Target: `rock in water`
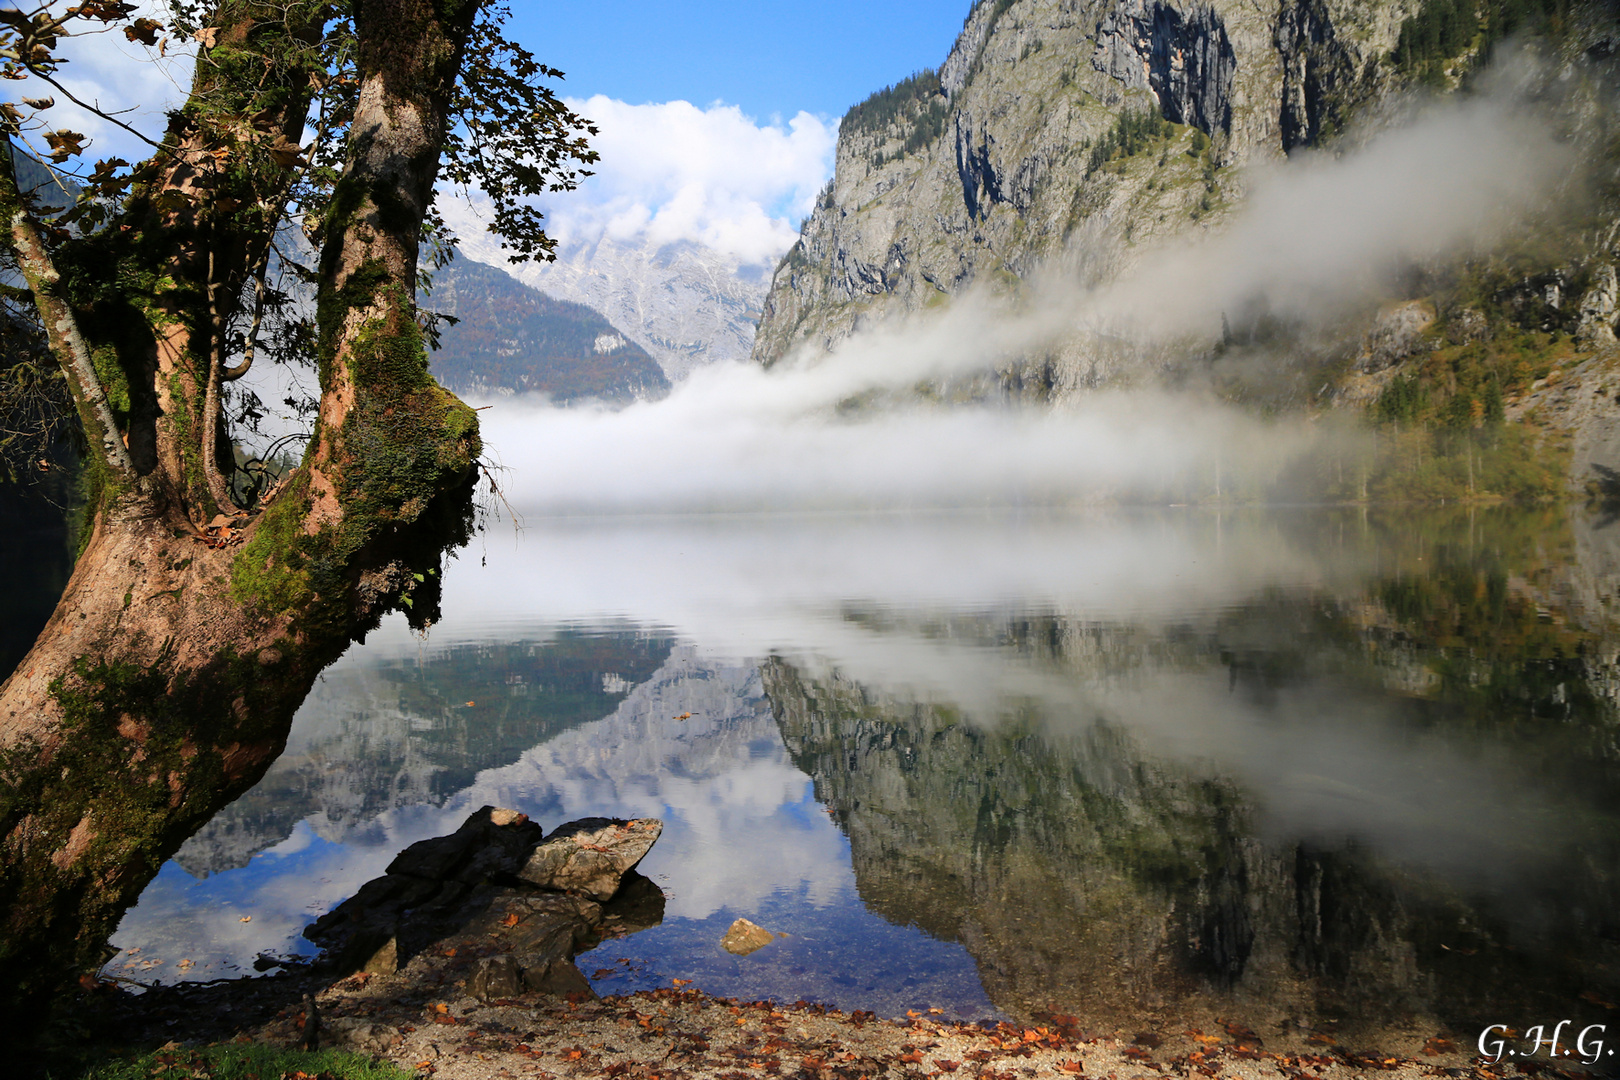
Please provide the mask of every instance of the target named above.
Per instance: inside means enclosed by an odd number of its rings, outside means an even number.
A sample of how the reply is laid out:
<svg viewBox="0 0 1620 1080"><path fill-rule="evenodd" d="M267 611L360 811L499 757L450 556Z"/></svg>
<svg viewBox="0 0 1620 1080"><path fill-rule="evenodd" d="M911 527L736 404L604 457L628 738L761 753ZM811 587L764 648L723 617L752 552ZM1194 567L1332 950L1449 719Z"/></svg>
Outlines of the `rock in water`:
<svg viewBox="0 0 1620 1080"><path fill-rule="evenodd" d="M571 957L601 939L657 924L662 918L663 896L654 884L632 870L661 833L661 822L588 819L561 826L547 838L538 826L519 813L484 806L451 835L421 841L404 850L379 877L305 930L306 937L323 945L331 965L344 972L361 969L382 976L405 970L412 958L436 942L438 956L481 956L468 978L469 992L488 1001L526 992L595 996ZM598 900L616 897L607 915Z"/></svg>
<svg viewBox="0 0 1620 1080"><path fill-rule="evenodd" d="M662 822L656 819L631 820L588 818L559 827L536 848L518 874L521 879L541 887L584 895L598 901L607 901L617 893L624 874L637 865L661 834Z"/></svg>
<svg viewBox="0 0 1620 1080"><path fill-rule="evenodd" d="M454 834L420 841L405 849L387 867L386 873L435 880L454 879L469 883L481 881L493 875L510 874L521 864L528 850L543 834L542 829L523 814L510 810L485 806L470 816Z"/></svg>
<svg viewBox="0 0 1620 1080"><path fill-rule="evenodd" d="M772 933L746 919L738 918L729 928L721 942L723 948L734 955L747 956L775 940L778 935Z"/></svg>

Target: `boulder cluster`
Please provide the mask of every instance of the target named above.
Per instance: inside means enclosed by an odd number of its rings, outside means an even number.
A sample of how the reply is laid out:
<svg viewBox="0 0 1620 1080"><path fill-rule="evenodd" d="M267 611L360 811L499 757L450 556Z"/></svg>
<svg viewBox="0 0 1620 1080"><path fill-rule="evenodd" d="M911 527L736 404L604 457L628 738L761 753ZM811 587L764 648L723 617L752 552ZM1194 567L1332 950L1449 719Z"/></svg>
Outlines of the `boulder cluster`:
<svg viewBox="0 0 1620 1080"><path fill-rule="evenodd" d="M479 958L466 984L470 993L488 1000L530 991L591 995L589 984L573 963L573 956L609 935L653 926L662 920L664 896L653 882L633 870L662 833L661 821L590 818L564 824L548 834L523 813L486 806L470 816L455 833L421 841L401 852L381 875L306 929L305 936L323 947L330 963L344 973L392 974L419 952L446 941L487 943L488 955Z"/></svg>

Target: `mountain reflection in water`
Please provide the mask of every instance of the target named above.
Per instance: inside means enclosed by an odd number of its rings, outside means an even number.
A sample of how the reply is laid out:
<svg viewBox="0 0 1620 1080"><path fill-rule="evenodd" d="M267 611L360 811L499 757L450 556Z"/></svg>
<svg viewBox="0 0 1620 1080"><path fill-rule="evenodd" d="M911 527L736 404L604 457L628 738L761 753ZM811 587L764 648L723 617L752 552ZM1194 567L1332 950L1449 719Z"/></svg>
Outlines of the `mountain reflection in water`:
<svg viewBox="0 0 1620 1080"><path fill-rule="evenodd" d="M446 574L445 620L422 642L391 625L328 672L297 718L287 752L258 786L189 842L120 927L112 972L137 978L212 977L268 952L306 951L295 935L417 839L446 832L486 802L525 810L548 826L585 814L664 817L667 831L642 868L671 894L664 925L579 958L604 993L689 978L718 995L815 999L888 1013L936 1005L962 1015L1070 1013L1106 1029L1233 1017L1265 1034L1298 1027L1382 1040L1565 1017L1604 1022L1620 988L1620 751L1617 747L1619 531L1562 511L1379 515L1190 511L1073 516L766 517L548 523L488 544L487 568L459 562ZM789 935L746 959L722 953L717 939L738 915Z"/></svg>

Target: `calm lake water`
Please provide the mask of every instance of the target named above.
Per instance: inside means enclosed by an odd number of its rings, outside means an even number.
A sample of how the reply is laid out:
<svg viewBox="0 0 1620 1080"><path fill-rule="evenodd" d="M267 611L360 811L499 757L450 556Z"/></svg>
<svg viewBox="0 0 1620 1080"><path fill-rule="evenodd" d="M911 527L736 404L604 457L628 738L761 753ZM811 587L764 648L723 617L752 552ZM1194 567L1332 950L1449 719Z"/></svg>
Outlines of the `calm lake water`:
<svg viewBox="0 0 1620 1080"><path fill-rule="evenodd" d="M1226 511L1175 509L1076 515L793 516L531 521L519 536L496 528L447 568L443 621L423 638L392 621L327 671L296 718L286 752L260 784L188 842L122 922L108 973L150 982L248 972L257 956L311 953L298 933L417 840L448 832L485 803L521 809L548 826L592 814L662 817L667 829L641 868L668 893L665 923L578 958L604 994L689 980L717 995L814 1000L891 1015L932 1006L966 1018L1068 1012L1101 1029L1230 1017L1256 1028L1420 1039L1445 1029L1470 1041L1484 1024L1620 1018L1620 526L1582 511ZM718 938L739 915L789 936L744 959L722 952Z"/></svg>

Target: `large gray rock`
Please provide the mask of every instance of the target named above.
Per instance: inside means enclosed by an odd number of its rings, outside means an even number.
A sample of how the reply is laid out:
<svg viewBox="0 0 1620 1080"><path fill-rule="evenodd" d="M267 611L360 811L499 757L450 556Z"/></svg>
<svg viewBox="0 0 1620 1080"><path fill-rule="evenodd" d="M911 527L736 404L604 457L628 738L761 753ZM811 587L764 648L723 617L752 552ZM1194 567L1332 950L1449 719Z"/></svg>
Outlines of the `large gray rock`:
<svg viewBox="0 0 1620 1080"><path fill-rule="evenodd" d="M521 879L544 888L583 895L599 901L609 901L619 890L623 875L638 864L661 834L662 822L656 819L629 820L594 818L570 823L550 834L532 853L518 874Z"/></svg>
<svg viewBox="0 0 1620 1080"><path fill-rule="evenodd" d="M1582 297L1579 314L1577 337L1589 345L1612 344L1616 342L1615 326L1620 309L1620 284L1613 264L1605 262L1597 266L1592 275L1591 283Z"/></svg>
<svg viewBox="0 0 1620 1080"><path fill-rule="evenodd" d="M472 814L454 834L424 840L410 846L392 861L383 876L366 883L356 894L306 928L304 936L322 946L330 962L344 971L364 970L385 975L404 965L421 948L466 923L474 912L488 907L501 890L498 881L509 880L544 833L540 826L519 813L487 806Z"/></svg>
<svg viewBox="0 0 1620 1080"><path fill-rule="evenodd" d="M469 992L485 999L507 997L527 991L591 995L589 984L573 965L572 956L603 938L654 925L662 919L663 895L653 883L632 870L662 832L661 822L590 818L560 827L549 838L522 814L484 806L452 834L417 842L395 858L384 875L365 884L355 895L305 929L305 936L325 948L329 962L343 972L363 970L380 975L393 974L432 943L441 954L497 952L481 959L468 975ZM619 897L607 914L600 902Z"/></svg>

